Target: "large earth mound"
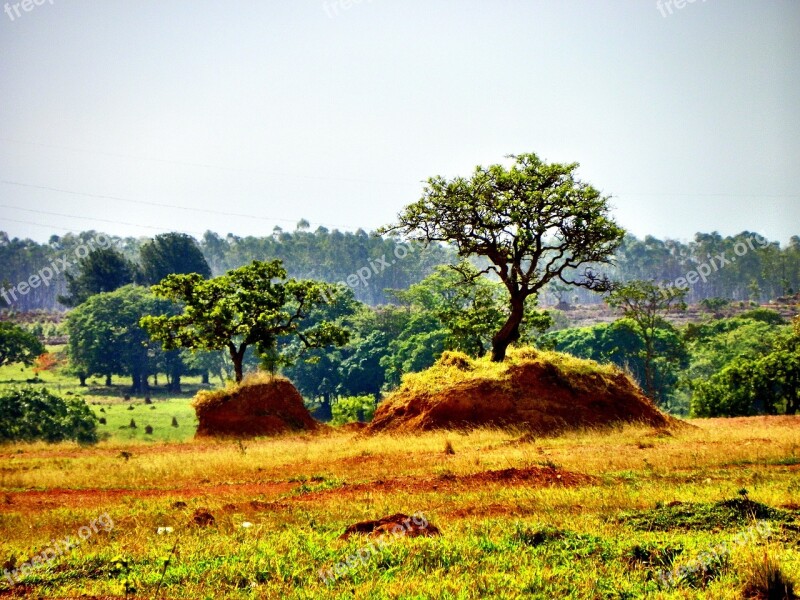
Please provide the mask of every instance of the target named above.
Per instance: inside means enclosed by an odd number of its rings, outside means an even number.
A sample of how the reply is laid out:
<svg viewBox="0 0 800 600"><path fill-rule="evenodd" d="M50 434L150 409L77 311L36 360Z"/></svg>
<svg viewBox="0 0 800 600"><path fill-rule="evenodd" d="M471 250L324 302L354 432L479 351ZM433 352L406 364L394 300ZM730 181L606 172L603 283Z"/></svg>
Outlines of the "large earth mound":
<svg viewBox="0 0 800 600"><path fill-rule="evenodd" d="M572 429L606 426L621 423L640 423L660 428L676 425L680 422L660 412L627 375L612 365L601 365L593 361L579 359L565 354L523 348L510 351L505 363L491 363L488 358L474 360L461 353L445 352L439 361L427 371L406 375L400 387L380 404L368 429L371 433L385 431L408 432L441 429L458 429L490 426L526 429L541 434L550 434Z"/></svg>
<svg viewBox="0 0 800 600"><path fill-rule="evenodd" d="M207 436L234 437L238 438L274 435L294 431L314 431L322 426L312 418L296 388L287 379L261 375L245 379L241 384L221 390L199 392L193 403L199 422L196 435L200 437Z"/></svg>

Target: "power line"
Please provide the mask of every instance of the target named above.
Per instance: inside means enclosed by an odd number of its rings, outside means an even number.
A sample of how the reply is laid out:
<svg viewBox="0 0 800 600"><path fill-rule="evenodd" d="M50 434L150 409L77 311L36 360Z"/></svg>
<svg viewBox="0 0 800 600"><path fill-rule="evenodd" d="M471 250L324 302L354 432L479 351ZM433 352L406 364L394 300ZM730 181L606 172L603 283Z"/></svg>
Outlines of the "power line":
<svg viewBox="0 0 800 600"><path fill-rule="evenodd" d="M202 168L210 168L225 171L249 173L286 178L327 181L334 181L388 185L409 185L409 182L372 180L353 178L332 177L312 175L302 175L280 172L258 171L233 167L221 166L212 164L173 160L154 157L138 156L87 149L75 148L70 146L50 144L5 138L0 138L0 141L17 144L64 150L73 152L86 153L125 159L163 163Z"/></svg>
<svg viewBox="0 0 800 600"><path fill-rule="evenodd" d="M1 184L48 191L96 199L108 200L180 210L225 216L260 220L273 222L278 221L284 222L297 223L300 219L292 219L273 217L268 217L243 213L238 213L193 207L189 207L142 200L138 200L116 196L96 194L81 192L59 188L6 180L0 180ZM327 224L315 222L315 224L328 226L336 228L340 227L346 229L347 226Z"/></svg>
<svg viewBox="0 0 800 600"><path fill-rule="evenodd" d="M166 228L114 220L91 217L85 217L61 213L33 209L29 209L10 205L0 205L0 208L4 208L23 211L24 212L69 218L89 221L124 225L160 231L164 231ZM186 230L181 233L187 233L202 236L202 233ZM10 221L13 219L4 219Z"/></svg>

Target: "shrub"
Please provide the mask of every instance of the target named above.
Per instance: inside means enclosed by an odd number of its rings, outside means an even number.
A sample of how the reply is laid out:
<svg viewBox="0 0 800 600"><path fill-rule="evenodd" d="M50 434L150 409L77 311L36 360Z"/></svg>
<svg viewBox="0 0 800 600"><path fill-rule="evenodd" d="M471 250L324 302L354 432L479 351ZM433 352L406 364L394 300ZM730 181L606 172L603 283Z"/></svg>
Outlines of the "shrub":
<svg viewBox="0 0 800 600"><path fill-rule="evenodd" d="M375 399L371 396L354 396L350 397L341 397L332 407L332 416L331 424L336 426L352 422L367 422L372 420L375 409Z"/></svg>
<svg viewBox="0 0 800 600"><path fill-rule="evenodd" d="M149 425L145 426L145 434L148 435L152 435L153 433L153 427Z"/></svg>
<svg viewBox="0 0 800 600"><path fill-rule="evenodd" d="M6 390L0 393L0 442L20 441L25 442L39 441L54 442L72 440L82 443L96 443L98 439L96 418L87 404L80 398L62 398L44 388L23 387Z"/></svg>

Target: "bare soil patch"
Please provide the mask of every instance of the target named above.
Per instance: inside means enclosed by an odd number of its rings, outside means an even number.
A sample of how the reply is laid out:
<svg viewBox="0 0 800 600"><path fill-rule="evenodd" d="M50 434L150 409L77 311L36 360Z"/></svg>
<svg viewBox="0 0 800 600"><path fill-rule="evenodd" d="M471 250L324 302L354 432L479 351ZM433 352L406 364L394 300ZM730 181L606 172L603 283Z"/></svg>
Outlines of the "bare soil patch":
<svg viewBox="0 0 800 600"><path fill-rule="evenodd" d="M196 435L200 437L214 436L219 437L244 438L275 435L288 432L307 431L318 431L322 426L311 415L305 406L302 397L294 386L287 379L275 378L266 382L245 383L231 389L212 392L202 392L195 398L194 405L199 423Z"/></svg>

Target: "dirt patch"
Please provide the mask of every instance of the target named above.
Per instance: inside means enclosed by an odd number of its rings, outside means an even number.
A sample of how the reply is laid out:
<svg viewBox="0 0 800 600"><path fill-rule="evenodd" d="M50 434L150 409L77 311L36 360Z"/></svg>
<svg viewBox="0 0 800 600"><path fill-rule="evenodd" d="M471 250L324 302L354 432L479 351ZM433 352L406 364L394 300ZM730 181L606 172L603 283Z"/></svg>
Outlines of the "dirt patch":
<svg viewBox="0 0 800 600"><path fill-rule="evenodd" d="M363 431L367 427L367 423L361 422L351 422L339 426L334 429L337 431L341 431L358 433Z"/></svg>
<svg viewBox="0 0 800 600"><path fill-rule="evenodd" d="M483 490L492 485L543 487L557 486L572 487L595 484L598 480L591 476L548 467L531 467L523 469L510 469L480 472L466 475L459 475L449 472L427 477L410 476L377 480L363 483L349 484L345 483L334 489L314 491L296 497L296 500L307 502L319 500L333 495L339 498L347 498L373 492L385 494L404 493L412 490L416 493L450 491L464 491L472 489L479 489Z"/></svg>
<svg viewBox="0 0 800 600"><path fill-rule="evenodd" d="M262 483L227 484L170 488L127 489L117 488L70 490L66 489L33 490L5 493L6 502L0 502L0 514L6 512L29 513L71 507L79 507L84 508L105 506L131 499L170 500L170 508L175 497L184 497L203 498L207 500L224 500L235 497L264 495L277 497L290 492L294 486L285 482L266 482Z"/></svg>
<svg viewBox="0 0 800 600"><path fill-rule="evenodd" d="M399 513L376 520L359 522L349 526L339 538L345 540L356 534L363 534L375 537L385 536L389 534L397 536L415 537L424 536L429 537L441 535L440 530L434 525L428 522L424 517L410 516L400 513Z"/></svg>
<svg viewBox="0 0 800 600"><path fill-rule="evenodd" d="M593 477L583 474L561 470L551 467L530 467L522 469L512 468L500 470L491 470L474 474L461 478L461 482L474 483L500 482L517 483L526 483L543 487L557 485L568 487L573 487L590 484L596 481Z"/></svg>
<svg viewBox="0 0 800 600"><path fill-rule="evenodd" d="M194 512L191 518L191 524L201 527L206 527L215 525L215 518L209 510L205 508L197 508Z"/></svg>
<svg viewBox="0 0 800 600"><path fill-rule="evenodd" d="M267 436L299 431L316 431L321 428L320 424L312 418L296 388L287 379L275 378L268 381L251 382L245 381L242 385L226 390L199 393L194 402L199 423L196 435L200 437L210 436L240 438Z"/></svg>
<svg viewBox="0 0 800 600"><path fill-rule="evenodd" d="M454 361L451 353L445 353L440 361L428 371L407 376L401 386L380 404L368 429L370 433L385 432L410 432L441 429L467 429L479 427L494 427L524 429L539 435L550 435L574 429L603 427L623 423L639 423L651 426L661 431L678 426L681 422L660 412L627 375L614 368L555 353L543 353L530 349L524 349L499 366L485 360L473 361L463 356Z"/></svg>

